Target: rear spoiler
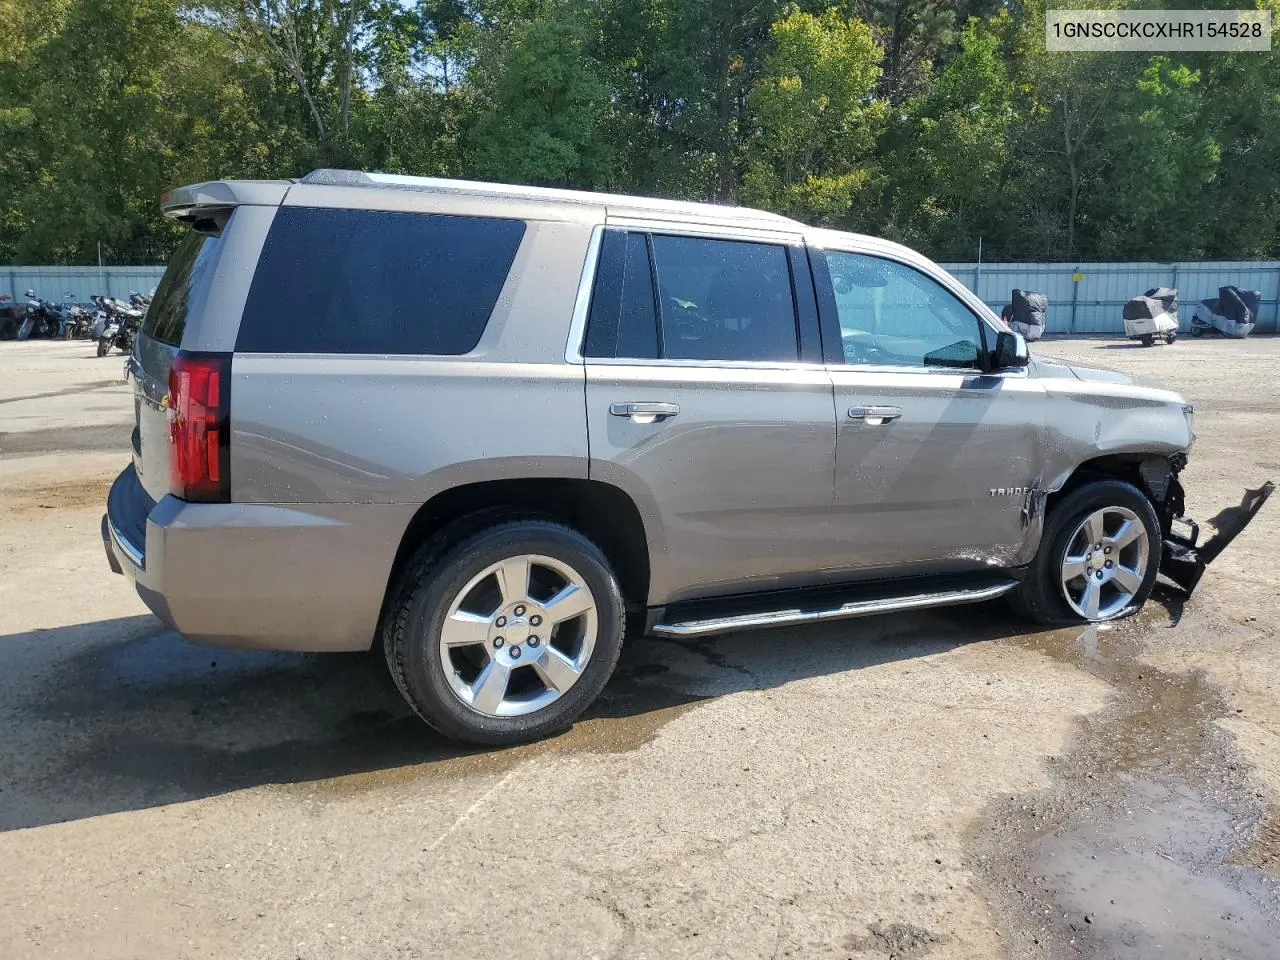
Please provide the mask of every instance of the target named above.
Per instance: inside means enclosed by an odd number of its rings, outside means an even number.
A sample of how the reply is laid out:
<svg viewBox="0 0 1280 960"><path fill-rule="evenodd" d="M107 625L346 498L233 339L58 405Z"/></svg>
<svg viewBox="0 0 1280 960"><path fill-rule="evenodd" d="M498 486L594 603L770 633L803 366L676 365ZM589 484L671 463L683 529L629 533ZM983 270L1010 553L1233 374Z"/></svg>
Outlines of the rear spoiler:
<svg viewBox="0 0 1280 960"><path fill-rule="evenodd" d="M199 183L175 188L163 193L160 199L161 212L166 218L187 223L200 232L218 233L233 208L242 205L279 206L294 180L256 181L219 180Z"/></svg>

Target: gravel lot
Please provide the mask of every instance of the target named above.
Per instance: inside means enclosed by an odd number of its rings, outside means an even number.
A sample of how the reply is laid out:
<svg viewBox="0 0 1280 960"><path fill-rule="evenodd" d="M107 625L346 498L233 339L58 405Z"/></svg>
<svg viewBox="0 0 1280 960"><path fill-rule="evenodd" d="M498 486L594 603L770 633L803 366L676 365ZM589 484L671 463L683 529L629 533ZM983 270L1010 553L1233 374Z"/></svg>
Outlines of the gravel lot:
<svg viewBox="0 0 1280 960"><path fill-rule="evenodd" d="M569 733L538 745L496 752L458 750L412 719L372 657L250 654L195 647L166 632L104 560L98 525L109 481L125 463L132 412L117 357L99 360L86 342L0 342L0 958L824 957L1199 957L1274 958L1280 928L1280 653L1280 503L1271 504L1210 572L1191 603L1163 590L1142 616L1109 630L1028 633L997 605L680 643L632 642L601 704ZM1197 406L1199 439L1185 475L1191 512L1205 518L1280 470L1280 338L1205 340L1147 349L1107 339L1039 343L1039 353L1124 370L1180 390Z"/></svg>

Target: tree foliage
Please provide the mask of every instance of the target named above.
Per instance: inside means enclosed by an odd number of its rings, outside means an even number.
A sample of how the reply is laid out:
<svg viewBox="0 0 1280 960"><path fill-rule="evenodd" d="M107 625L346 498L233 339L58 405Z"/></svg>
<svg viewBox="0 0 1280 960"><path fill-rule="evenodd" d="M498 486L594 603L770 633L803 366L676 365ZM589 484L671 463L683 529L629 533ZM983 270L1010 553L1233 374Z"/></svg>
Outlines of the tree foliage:
<svg viewBox="0 0 1280 960"><path fill-rule="evenodd" d="M754 127L747 148L749 160L742 190L743 200L808 220L837 222L846 217L874 174L871 158L884 116L884 102L870 97L880 73L881 51L864 21L847 19L833 7L817 15L796 10L774 24L770 32L771 47L763 61L761 73L747 95Z"/></svg>
<svg viewBox="0 0 1280 960"><path fill-rule="evenodd" d="M1044 48L1044 0L844 0L206 0L0 0L0 257L11 262L110 263L162 261L178 235L158 214L158 194L176 184L220 177L289 177L323 165L600 189L758 205L806 220L901 239L940 259L970 259L981 237L987 256L1008 259L1280 257L1280 59L1273 54L1048 54ZM1279 13L1280 0L1255 0Z"/></svg>

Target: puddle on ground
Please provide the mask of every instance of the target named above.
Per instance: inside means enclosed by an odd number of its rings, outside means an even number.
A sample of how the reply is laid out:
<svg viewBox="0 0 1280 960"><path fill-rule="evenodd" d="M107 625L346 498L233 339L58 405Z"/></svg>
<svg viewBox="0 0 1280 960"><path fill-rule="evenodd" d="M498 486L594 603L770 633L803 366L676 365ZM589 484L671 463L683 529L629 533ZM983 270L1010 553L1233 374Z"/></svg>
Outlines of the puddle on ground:
<svg viewBox="0 0 1280 960"><path fill-rule="evenodd" d="M337 797L362 793L375 789L429 779L455 779L504 771L532 758L557 753L623 753L637 749L655 736L663 726L696 707L697 700L682 703L653 706L625 716L587 716L563 734L533 743L501 749L475 748L474 752L464 752L466 748L446 747L444 755L416 762L319 780L282 785L276 789L288 792ZM415 716L404 720L410 728L406 734L419 738L432 736Z"/></svg>
<svg viewBox="0 0 1280 960"><path fill-rule="evenodd" d="M550 753L618 753L636 749L654 737L660 729L717 691L698 670L699 659L675 647L645 644L625 653L613 680L587 714L564 734L508 750L468 747L438 736L409 710L377 656L363 654L312 655L212 649L187 643L146 615L30 633L14 639L47 649L52 644L79 651L45 666L49 673L20 683L12 705L0 694L0 715L13 708L29 718L0 749L0 831L185 801L261 786L299 797L341 796L422 779L459 778L505 770L525 760Z"/></svg>
<svg viewBox="0 0 1280 960"><path fill-rule="evenodd" d="M1142 644L1177 621L1178 608L1164 609L1152 602L1142 616L1108 627L1048 632L1012 640L1106 680L1116 688L1115 701L1101 713L1083 719L1077 741L1066 755L1049 761L1056 785L1048 791L1010 799L998 805L979 845L975 864L988 880L1012 938L1013 957L1049 955L1108 958L1221 958L1274 960L1280 940L1280 889L1274 877L1280 857L1280 825L1274 807L1265 819L1261 794L1247 783L1228 736L1213 722L1229 712L1220 692L1199 673L1171 674L1139 661Z"/></svg>
<svg viewBox="0 0 1280 960"><path fill-rule="evenodd" d="M412 714L394 722L407 725L405 735L421 741L426 737L438 742L432 756L399 765L386 766L332 778L286 785L279 789L315 795L341 796L429 778L453 779L505 771L528 759L551 754L576 753L623 753L635 750L651 740L664 726L691 710L706 697L685 692L698 686L698 679L673 673L667 665L646 661L642 654L629 663L626 656L599 700L569 730L547 739L509 748L465 748L438 739Z"/></svg>

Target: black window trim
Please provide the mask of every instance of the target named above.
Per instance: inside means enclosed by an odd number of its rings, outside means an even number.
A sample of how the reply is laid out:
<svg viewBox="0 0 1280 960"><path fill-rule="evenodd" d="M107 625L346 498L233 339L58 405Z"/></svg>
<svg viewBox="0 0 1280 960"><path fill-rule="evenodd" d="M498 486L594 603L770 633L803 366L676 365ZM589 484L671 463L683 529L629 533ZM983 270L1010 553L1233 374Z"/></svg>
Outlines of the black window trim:
<svg viewBox="0 0 1280 960"><path fill-rule="evenodd" d="M810 244L808 249L818 303L819 325L822 336L822 351L827 365L852 370L890 371L918 375L1003 375L1004 371L996 370L992 364L996 330L961 297L957 295L937 278L913 263L878 252L855 249L831 248L832 252L868 257L885 261L908 269L935 282L951 295L974 319L978 325L981 342L978 367L905 366L889 364L850 364L845 360L833 285L824 247ZM1018 375L1026 376L1026 370L1019 370Z"/></svg>
<svg viewBox="0 0 1280 960"><path fill-rule="evenodd" d="M584 364L772 369L823 367L822 336L818 326L821 314L816 293L817 282L807 258L798 268L797 263L806 251L803 237L797 234L761 232L655 221L635 221L626 219L598 224L594 229L587 253L571 323L566 358L569 363ZM797 360L723 360L661 357L657 358L595 357L585 355L591 304L599 278L600 254L605 235L609 231L645 233L649 255L660 351L663 346L660 296L652 240L655 235L767 244L783 248L787 258L797 343ZM811 280L806 291L805 278Z"/></svg>

